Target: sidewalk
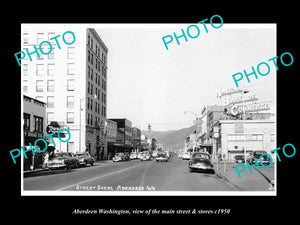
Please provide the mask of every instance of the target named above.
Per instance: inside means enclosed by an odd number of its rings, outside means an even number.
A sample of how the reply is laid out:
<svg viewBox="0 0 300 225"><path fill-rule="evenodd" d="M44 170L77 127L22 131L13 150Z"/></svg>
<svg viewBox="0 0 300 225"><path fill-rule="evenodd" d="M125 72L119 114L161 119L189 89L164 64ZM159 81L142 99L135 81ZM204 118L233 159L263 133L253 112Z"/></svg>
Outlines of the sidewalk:
<svg viewBox="0 0 300 225"><path fill-rule="evenodd" d="M251 167L252 173L251 175L250 171L246 165L246 170L240 173L241 178L240 179L236 171L235 166L239 164L231 162L224 163L223 161L218 163L218 170L217 167L217 162L213 161L214 168L217 176L234 186L237 191L270 191L270 181L274 180L274 164L269 167L264 167L260 166L260 172L256 166ZM240 166L239 170L243 169Z"/></svg>
<svg viewBox="0 0 300 225"><path fill-rule="evenodd" d="M37 176L48 175L53 174L62 173L67 170L62 169L52 170L50 170L47 168L41 168L41 166L37 168L36 168L33 170L29 170L23 171L23 174L24 178L28 177ZM112 160L97 160L99 161L95 161L93 166L97 166L102 164L105 163L112 163ZM78 168L80 168L79 166Z"/></svg>

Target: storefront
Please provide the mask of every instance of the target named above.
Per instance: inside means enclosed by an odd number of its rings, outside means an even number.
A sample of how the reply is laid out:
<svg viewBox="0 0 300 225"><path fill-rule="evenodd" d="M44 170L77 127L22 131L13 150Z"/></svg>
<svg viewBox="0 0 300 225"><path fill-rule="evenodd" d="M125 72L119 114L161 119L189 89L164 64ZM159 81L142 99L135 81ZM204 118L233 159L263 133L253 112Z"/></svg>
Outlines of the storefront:
<svg viewBox="0 0 300 225"><path fill-rule="evenodd" d="M29 149L31 143L33 147L36 140L41 138L44 139L45 137L45 125L46 107L46 103L40 101L27 96L23 94L23 144L24 148ZM23 168L25 170L34 169L42 165L45 152L41 152L43 153L37 152L34 148L35 152L35 156L31 151L26 152L27 159L24 155ZM44 142L40 141L37 142L37 146L40 150L45 148Z"/></svg>
<svg viewBox="0 0 300 225"><path fill-rule="evenodd" d="M275 144L275 124L274 120L221 120L214 126L217 126L219 130L218 138L216 138L216 142L219 156L224 159L233 160L236 155L244 154L244 148L247 154L259 150L265 151L271 155L274 159L276 156L270 151L276 148Z"/></svg>

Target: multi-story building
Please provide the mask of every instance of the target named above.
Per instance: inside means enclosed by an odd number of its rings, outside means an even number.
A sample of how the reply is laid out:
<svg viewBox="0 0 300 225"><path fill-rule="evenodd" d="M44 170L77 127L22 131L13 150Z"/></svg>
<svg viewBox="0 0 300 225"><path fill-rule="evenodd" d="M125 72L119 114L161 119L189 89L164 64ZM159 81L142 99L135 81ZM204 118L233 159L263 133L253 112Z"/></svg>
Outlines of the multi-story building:
<svg viewBox="0 0 300 225"><path fill-rule="evenodd" d="M132 142L134 151L139 152L141 149L141 131L140 129L136 127L132 127Z"/></svg>
<svg viewBox="0 0 300 225"><path fill-rule="evenodd" d="M152 142L151 144L151 139L146 136L147 135L141 134L141 149L142 151L146 151L151 150L151 146Z"/></svg>
<svg viewBox="0 0 300 225"><path fill-rule="evenodd" d="M128 152L133 149L132 138L132 122L125 118L114 118L109 120L116 121L118 130L117 131L117 141L116 141L118 148L119 146L118 152L124 152L124 151Z"/></svg>
<svg viewBox="0 0 300 225"><path fill-rule="evenodd" d="M71 134L71 139L66 143L61 143L57 150L73 152L81 152L88 151L93 156L97 156L98 159L105 158L107 154L107 149L105 133L105 129L107 105L107 59L108 49L94 29L86 29L81 26L71 25L67 28L63 25L48 25L22 24L22 51L28 50L31 54L32 61L27 56L22 60L21 69L23 93L39 100L47 103L46 114L46 124L56 121L61 126L67 127ZM50 45L40 45L44 41L51 43L52 51L45 49L39 49L39 46L50 47ZM75 36L67 34L63 36L66 31L71 31ZM73 43L67 46L62 40L62 35L67 43ZM50 53L45 56L41 51ZM35 46L39 54L35 53Z"/></svg>
<svg viewBox="0 0 300 225"><path fill-rule="evenodd" d="M201 132L199 136L199 139L201 140L197 140L201 143L201 148L205 149L205 150L211 154L213 154L213 139L211 135L211 131L210 124L213 123L213 115L215 115L216 114L211 114L211 117L209 117L210 113L213 112L217 112L221 114L223 113L224 109L224 107L219 105L206 105L208 106L204 106L201 112L201 116L200 116L202 123Z"/></svg>
<svg viewBox="0 0 300 225"><path fill-rule="evenodd" d="M113 121L108 119L107 122L106 130L107 132L107 143L108 155L108 159L111 159L112 157L116 152L117 144L116 146L117 138L117 133L118 128L117 126L117 122Z"/></svg>

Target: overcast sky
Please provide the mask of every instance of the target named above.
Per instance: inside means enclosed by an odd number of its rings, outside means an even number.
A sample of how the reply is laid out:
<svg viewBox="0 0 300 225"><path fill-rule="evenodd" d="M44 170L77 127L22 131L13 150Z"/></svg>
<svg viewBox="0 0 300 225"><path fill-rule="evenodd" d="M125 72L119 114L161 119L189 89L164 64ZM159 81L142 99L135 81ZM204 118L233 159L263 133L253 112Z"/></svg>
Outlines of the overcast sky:
<svg viewBox="0 0 300 225"><path fill-rule="evenodd" d="M182 45L177 45L175 38L167 51L161 37L174 33L180 35L181 28L185 30L191 24L166 24L154 25L144 24L98 25L94 27L108 48L108 70L107 75L108 79L107 112L108 118L127 118L136 126L143 130L147 129L147 123L151 124L153 130L173 130L191 126L195 117L191 114L183 114L187 110L192 111L199 115L204 105L222 104L220 100L216 98L216 89L220 88L225 89L236 87L231 75L244 70L251 72L251 65L255 68L261 62L267 62L276 55L276 25L272 24L225 24L219 29L214 29L207 23L208 33L205 33L203 26L199 24L200 32L198 38L192 39L188 37L188 43L182 38L178 39ZM267 76L263 77L259 75L257 81L253 75L249 77L251 82L247 83L246 78L240 84L246 87L251 86L251 94L256 94L260 101L274 101L275 95L275 79L276 71L274 66L270 63L271 73Z"/></svg>

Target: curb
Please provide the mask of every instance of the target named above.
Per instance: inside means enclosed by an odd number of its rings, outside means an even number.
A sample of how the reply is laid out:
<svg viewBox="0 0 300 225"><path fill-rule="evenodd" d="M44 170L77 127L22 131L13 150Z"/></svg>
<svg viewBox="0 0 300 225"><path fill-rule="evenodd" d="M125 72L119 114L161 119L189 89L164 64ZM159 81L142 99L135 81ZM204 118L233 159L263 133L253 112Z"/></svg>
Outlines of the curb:
<svg viewBox="0 0 300 225"><path fill-rule="evenodd" d="M233 183L228 179L229 178L223 175L219 174L216 173L216 176L220 179L222 180L234 189L234 191L245 191L244 189Z"/></svg>
<svg viewBox="0 0 300 225"><path fill-rule="evenodd" d="M63 170L65 169L61 170L61 169L56 170L42 169L44 170L33 171L23 172L23 176L24 178L38 176L44 176L53 174L68 173L73 171L72 169L68 170Z"/></svg>
<svg viewBox="0 0 300 225"><path fill-rule="evenodd" d="M47 175L63 173L68 172L70 172L74 169L68 170L60 169L54 170L50 170L47 168L39 168L39 169L23 171L23 176L24 178L36 176L40 176ZM95 161L94 166L101 165L109 163L112 163L112 160L98 160L100 161Z"/></svg>
<svg viewBox="0 0 300 225"><path fill-rule="evenodd" d="M229 178L223 174L219 173L218 175L216 171L216 176L228 184L232 187L235 187L233 188L238 190L236 191L247 191L241 187L230 180L230 178ZM270 180L263 172L259 170L255 167L255 169L258 173L259 174L269 183L270 186L269 190L271 188L274 188L274 181ZM215 167L215 164L214 165Z"/></svg>

